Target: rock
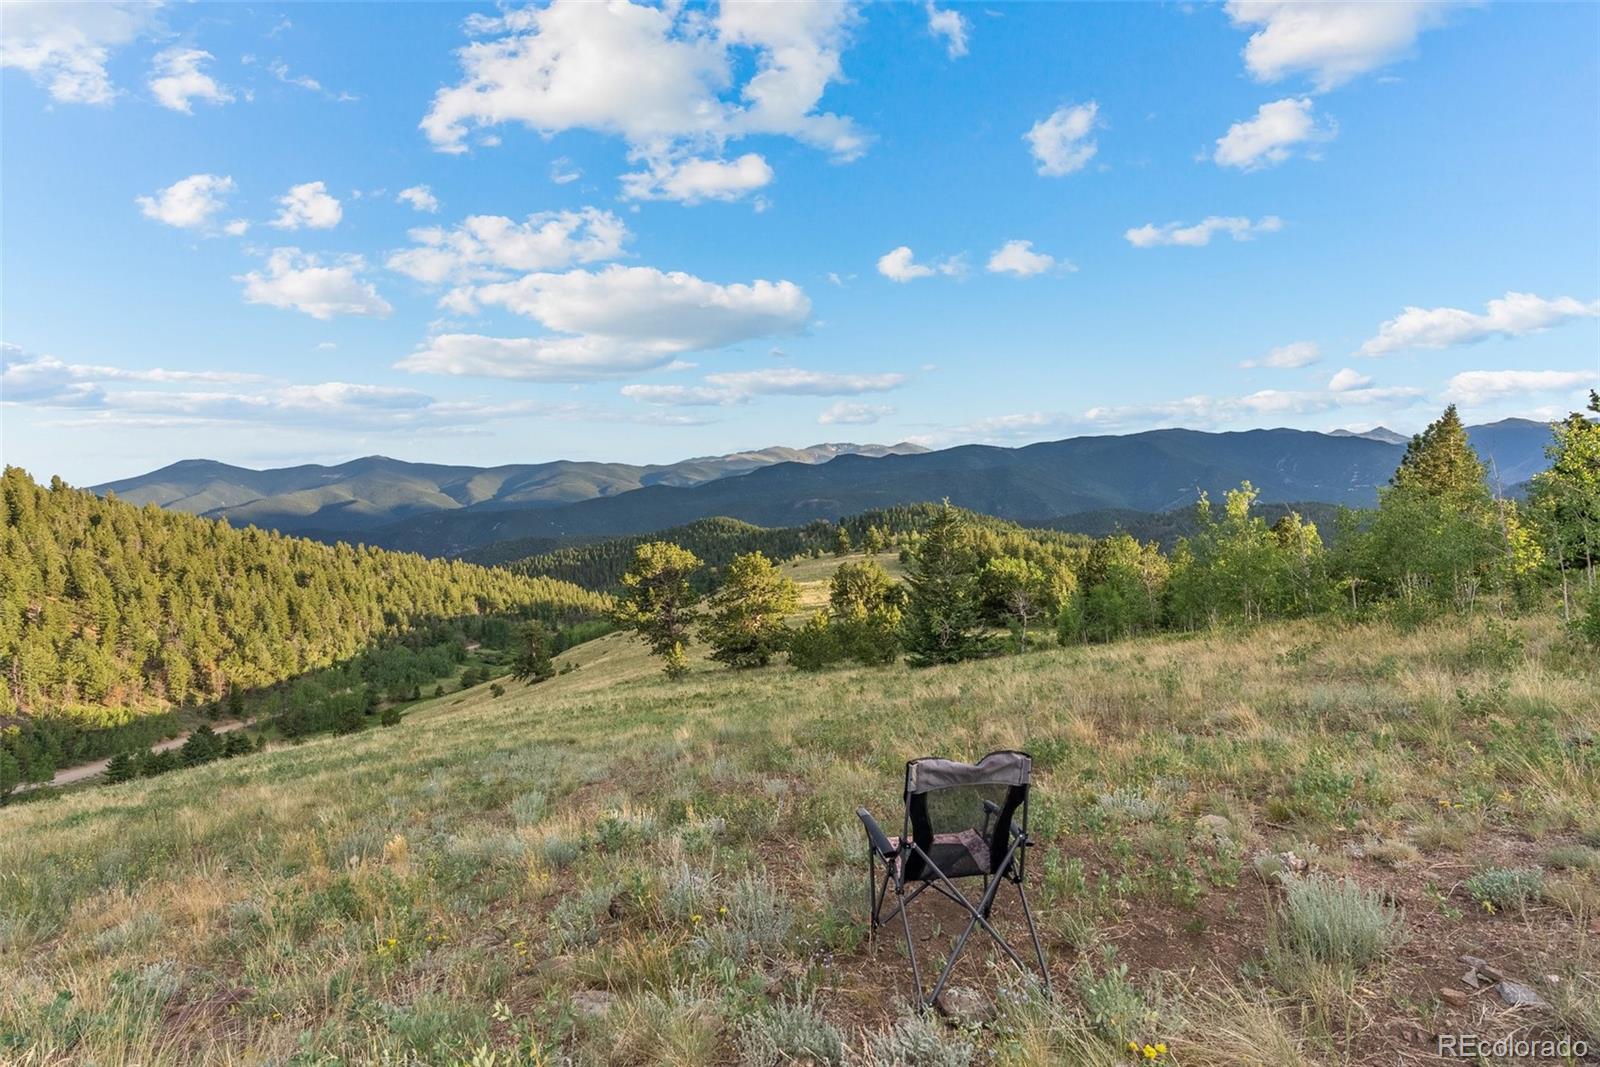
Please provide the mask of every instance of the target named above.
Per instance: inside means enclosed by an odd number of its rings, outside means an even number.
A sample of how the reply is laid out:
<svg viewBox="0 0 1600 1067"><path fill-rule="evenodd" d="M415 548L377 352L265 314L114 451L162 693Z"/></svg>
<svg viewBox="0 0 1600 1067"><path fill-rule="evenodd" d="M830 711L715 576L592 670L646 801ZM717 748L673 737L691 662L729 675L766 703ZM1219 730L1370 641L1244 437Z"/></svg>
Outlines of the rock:
<svg viewBox="0 0 1600 1067"><path fill-rule="evenodd" d="M1233 842L1233 826L1227 818L1217 815L1202 815L1195 822L1195 840L1202 844L1218 845Z"/></svg>
<svg viewBox="0 0 1600 1067"><path fill-rule="evenodd" d="M1308 864L1306 860L1298 856L1291 850L1278 854L1277 858L1283 870L1295 873L1302 873L1307 870Z"/></svg>
<svg viewBox="0 0 1600 1067"><path fill-rule="evenodd" d="M615 999L615 995L609 992L596 990L580 990L573 995L572 1004L575 1011L579 1016L592 1019L602 1017L607 1014Z"/></svg>
<svg viewBox="0 0 1600 1067"><path fill-rule="evenodd" d="M1548 1003L1532 988L1524 984L1508 980L1500 980L1494 988L1506 1005L1513 1007L1525 1007L1537 1009L1548 1008Z"/></svg>
<svg viewBox="0 0 1600 1067"><path fill-rule="evenodd" d="M1492 982L1499 982L1505 980L1505 974L1492 965L1487 963L1480 963L1476 969L1481 976Z"/></svg>
<svg viewBox="0 0 1600 1067"><path fill-rule="evenodd" d="M1469 970L1463 974L1461 979L1463 983L1470 988L1475 990L1480 988L1482 984L1479 974L1476 970Z"/></svg>
<svg viewBox="0 0 1600 1067"><path fill-rule="evenodd" d="M1469 999L1468 995L1460 990L1449 987L1444 987L1439 990L1439 994L1442 1000L1455 1007L1465 1007L1468 1003Z"/></svg>
<svg viewBox="0 0 1600 1067"><path fill-rule="evenodd" d="M1486 961L1481 958L1468 954L1464 954L1459 957L1459 961L1475 971L1479 970L1488 965Z"/></svg>
<svg viewBox="0 0 1600 1067"><path fill-rule="evenodd" d="M939 1006L946 1016L958 1025L972 1027L983 1025L994 1017L994 1007L983 994L969 987L956 986L947 988L940 997Z"/></svg>

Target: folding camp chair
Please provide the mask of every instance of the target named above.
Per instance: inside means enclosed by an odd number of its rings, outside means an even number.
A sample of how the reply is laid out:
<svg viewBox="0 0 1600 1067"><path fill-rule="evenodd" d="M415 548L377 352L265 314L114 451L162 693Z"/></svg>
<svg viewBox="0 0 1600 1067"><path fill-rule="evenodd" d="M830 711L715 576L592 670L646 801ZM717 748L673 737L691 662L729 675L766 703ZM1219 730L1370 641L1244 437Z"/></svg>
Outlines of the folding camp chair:
<svg viewBox="0 0 1600 1067"><path fill-rule="evenodd" d="M873 932L898 914L903 928L919 998L922 994L922 979L907 907L930 887L960 906L970 917L923 1006L934 1007L973 931L981 926L1025 973L1031 973L1028 964L989 922L998 888L1006 881L1016 886L1046 994L1050 991L1049 973L1024 887L1026 849L1032 844L1027 831L1031 758L1024 752L998 750L972 765L938 758L915 759L907 762L904 791L905 815L902 836L888 837L867 809L857 809L868 836L869 905ZM982 877L983 892L976 905L957 887L956 880ZM882 913L891 886L896 896L894 911ZM884 872L881 885L876 874L880 861Z"/></svg>

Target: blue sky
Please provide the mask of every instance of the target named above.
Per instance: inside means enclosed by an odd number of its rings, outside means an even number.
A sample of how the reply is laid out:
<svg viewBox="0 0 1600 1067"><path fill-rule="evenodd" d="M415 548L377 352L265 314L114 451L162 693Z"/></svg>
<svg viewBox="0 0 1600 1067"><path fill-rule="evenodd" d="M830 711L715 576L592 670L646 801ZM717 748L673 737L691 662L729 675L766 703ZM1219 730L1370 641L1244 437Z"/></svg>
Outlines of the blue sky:
<svg viewBox="0 0 1600 1067"><path fill-rule="evenodd" d="M648 461L823 440L1018 443L1170 425L1418 428L1450 400L1472 421L1570 411L1600 373L1600 6L1543 4L722 5L657 8L558 1L550 6L7 4L0 13L3 96L0 436L7 462L88 484L199 455L253 466L339 461L365 454L479 464L570 458Z"/></svg>

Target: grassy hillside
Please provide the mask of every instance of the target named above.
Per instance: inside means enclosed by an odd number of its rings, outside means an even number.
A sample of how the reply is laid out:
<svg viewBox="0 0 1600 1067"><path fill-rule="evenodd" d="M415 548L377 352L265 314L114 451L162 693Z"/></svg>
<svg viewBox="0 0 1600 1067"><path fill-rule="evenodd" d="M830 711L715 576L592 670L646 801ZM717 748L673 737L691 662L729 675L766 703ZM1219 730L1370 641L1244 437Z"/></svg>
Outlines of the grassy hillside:
<svg viewBox="0 0 1600 1067"><path fill-rule="evenodd" d="M973 1062L1130 1064L1129 1039L1176 1064L1390 1064L1412 1035L1448 1029L1600 1038L1600 669L1570 651L1542 619L1495 627L1457 621L1411 631L1305 622L1186 639L1164 637L933 668L727 671L699 661L686 681L670 685L638 645L616 634L564 653L577 671L496 697L484 687L419 705L398 728L320 741L0 812L0 1059L8 1063L498 1062L685 1063L777 1062L772 1049L841 1042L852 1062ZM1059 998L1041 1002L983 947L958 969L958 985L1001 997L988 1022L965 1030L908 1021L909 968L891 938L867 942L859 804L891 817L905 758L934 752L969 758L999 747L1026 747L1037 757L1035 890ZM1489 990L1457 1003L1465 952L1540 990L1552 1007L1509 1012ZM952 910L923 910L918 931L935 960L958 926ZM785 570L818 588L834 561L813 560ZM995 912L1003 930L1020 929L1014 897ZM948 1058L907 1058L916 1042L940 1046ZM1329 893L1346 878L1372 895Z"/></svg>

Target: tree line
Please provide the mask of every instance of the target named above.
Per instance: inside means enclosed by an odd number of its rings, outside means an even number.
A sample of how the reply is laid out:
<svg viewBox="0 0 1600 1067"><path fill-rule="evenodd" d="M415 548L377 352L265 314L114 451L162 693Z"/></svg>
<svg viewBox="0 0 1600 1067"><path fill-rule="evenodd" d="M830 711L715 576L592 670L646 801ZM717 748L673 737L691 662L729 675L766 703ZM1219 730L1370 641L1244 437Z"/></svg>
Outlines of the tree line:
<svg viewBox="0 0 1600 1067"><path fill-rule="evenodd" d="M1412 441L1375 509L1339 509L1331 548L1314 523L1289 510L1268 524L1249 482L1227 493L1219 510L1202 494L1194 510L1192 531L1168 552L1123 533L1091 541L979 520L947 503L917 511L919 521L893 533L909 576L900 584L873 560L840 564L831 582L828 607L794 628L787 623L799 600L796 585L759 549L732 557L715 591L702 600L695 582L704 564L692 550L664 540L638 544L623 575L615 620L642 637L673 678L687 671L686 650L697 637L710 648L711 659L736 667L765 666L781 650L798 669L817 669L835 662L936 664L1025 649L1045 632L1063 643L1107 641L1147 632L1347 611L1382 610L1410 620L1449 610L1472 611L1490 596L1497 605L1532 606L1554 585L1560 586L1562 615L1579 637L1600 646L1600 588L1595 581L1600 544L1600 425L1580 411L1553 426L1549 468L1532 479L1525 505L1495 495L1453 405ZM833 535L840 555L850 550L849 532L842 524ZM1600 395L1591 393L1589 411L1600 415Z"/></svg>

